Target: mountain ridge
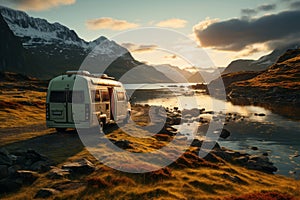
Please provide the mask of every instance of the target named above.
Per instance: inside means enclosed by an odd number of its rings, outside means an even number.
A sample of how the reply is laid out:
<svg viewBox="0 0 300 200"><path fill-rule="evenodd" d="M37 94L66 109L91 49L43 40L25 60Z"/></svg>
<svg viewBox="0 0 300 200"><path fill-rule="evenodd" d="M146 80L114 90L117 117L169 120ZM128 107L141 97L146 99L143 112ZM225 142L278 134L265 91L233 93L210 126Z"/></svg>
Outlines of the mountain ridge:
<svg viewBox="0 0 300 200"><path fill-rule="evenodd" d="M245 59L238 59L231 62L225 69L222 73L222 74L226 74L235 72L250 71L261 71L265 70L271 65L275 64L278 58L283 54L289 49L297 49L299 45L297 44L289 44L275 49L270 53L266 55L262 56L258 59L257 60Z"/></svg>
<svg viewBox="0 0 300 200"><path fill-rule="evenodd" d="M93 73L105 73L118 79L127 72L138 66L143 64L134 59L128 50L115 42L102 36L92 41L88 42L80 38L75 31L57 22L51 23L44 19L31 17L25 12L12 9L0 6L0 13L13 33L22 43L24 51L24 64L20 69L10 65L9 71L15 72L41 79L49 79L57 75L64 73L68 70L74 70L90 68ZM138 76L128 81L133 83L156 82L173 82L164 75L151 66L147 66L147 75L140 71Z"/></svg>

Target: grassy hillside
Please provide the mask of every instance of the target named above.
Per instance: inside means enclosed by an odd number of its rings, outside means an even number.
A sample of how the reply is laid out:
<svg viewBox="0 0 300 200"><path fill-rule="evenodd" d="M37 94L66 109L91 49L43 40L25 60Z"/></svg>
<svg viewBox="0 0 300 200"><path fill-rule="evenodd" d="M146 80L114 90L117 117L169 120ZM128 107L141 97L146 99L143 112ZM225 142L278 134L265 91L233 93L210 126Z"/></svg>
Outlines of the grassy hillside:
<svg viewBox="0 0 300 200"><path fill-rule="evenodd" d="M55 191L48 199L221 199L225 198L232 199L244 195L243 199L251 199L250 196L266 198L272 196L276 199L290 199L300 197L300 182L280 175L273 175L254 170L250 170L231 162L226 161L220 157L208 160L204 160L193 153L198 147L192 147L175 162L171 165L158 171L140 174L134 174L122 172L107 167L93 157L82 144L76 132L71 130L65 133L58 133L53 129L46 129L45 124L44 109L45 91L34 91L14 85L15 90L7 89L10 85L15 83L2 82L1 89L1 105L0 109L2 120L0 131L1 147L5 147L10 152L31 148L53 160L56 168L61 168L64 164L85 158L93 163L95 168L94 172L85 174L70 174L57 179L49 178L49 171L39 173L38 178L32 185L24 186L18 191L0 196L5 199L32 199L43 187ZM130 136L116 126L110 126L106 132L106 137L112 140L126 140L130 142L132 148L128 148L127 151L139 152L152 151L166 145L173 136L157 137L152 137L148 139L137 138ZM146 133L147 128L142 128L149 123L148 107L134 106L132 118L141 127L130 126L126 128L139 133ZM33 89L37 83L27 82Z"/></svg>

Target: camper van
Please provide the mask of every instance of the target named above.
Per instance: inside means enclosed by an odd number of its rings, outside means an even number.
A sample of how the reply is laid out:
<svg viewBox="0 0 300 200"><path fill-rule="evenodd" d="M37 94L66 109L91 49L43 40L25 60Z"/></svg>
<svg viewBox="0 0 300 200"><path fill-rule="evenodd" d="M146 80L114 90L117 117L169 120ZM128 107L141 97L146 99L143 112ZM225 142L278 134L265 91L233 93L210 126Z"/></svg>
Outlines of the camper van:
<svg viewBox="0 0 300 200"><path fill-rule="evenodd" d="M109 123L114 122L123 122L129 120L131 109L126 92L122 84L111 77L109 77L105 74L92 74L87 71L67 71L66 74L53 78L50 82L48 88L46 102L46 123L48 128L55 128L60 132L64 131L67 128L87 128L94 127L99 125L104 126Z"/></svg>

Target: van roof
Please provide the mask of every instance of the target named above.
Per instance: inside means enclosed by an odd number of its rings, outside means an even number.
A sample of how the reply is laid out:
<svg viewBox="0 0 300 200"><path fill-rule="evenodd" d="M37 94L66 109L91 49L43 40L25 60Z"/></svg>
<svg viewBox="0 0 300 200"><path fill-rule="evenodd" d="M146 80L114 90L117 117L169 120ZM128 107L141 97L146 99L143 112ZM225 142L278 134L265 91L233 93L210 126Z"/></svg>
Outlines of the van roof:
<svg viewBox="0 0 300 200"><path fill-rule="evenodd" d="M118 81L114 80L114 78L112 77L110 77L105 74L92 74L87 71L67 71L66 74L58 76L52 79L52 81L64 81L62 80L68 81L66 80L71 81L75 80L75 77L79 77L91 82L94 85L101 85L110 86L121 87L122 85L122 83Z"/></svg>
<svg viewBox="0 0 300 200"><path fill-rule="evenodd" d="M77 71L67 71L66 74L69 75L75 74L77 75L81 75L85 76L98 78L109 79L113 80L115 79L114 77L110 77L106 74L102 73L104 74L92 74L89 72L85 70L81 70Z"/></svg>

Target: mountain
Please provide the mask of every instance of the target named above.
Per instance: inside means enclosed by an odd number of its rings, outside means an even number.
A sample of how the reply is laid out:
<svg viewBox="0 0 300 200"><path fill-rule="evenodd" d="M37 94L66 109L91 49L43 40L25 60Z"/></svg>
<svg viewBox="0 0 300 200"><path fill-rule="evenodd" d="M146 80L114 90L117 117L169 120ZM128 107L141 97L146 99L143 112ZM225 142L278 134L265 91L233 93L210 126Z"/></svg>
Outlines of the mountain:
<svg viewBox="0 0 300 200"><path fill-rule="evenodd" d="M253 104L268 105L268 109L272 105L276 105L276 110L281 109L283 113L287 111L285 106L293 106L294 110L289 112L293 113L300 104L300 49L289 49L277 59L276 63L268 67L266 70L258 72L239 72L224 74L222 76L228 99L232 102L238 104ZM212 88L218 90L217 85L217 80L213 80L209 85Z"/></svg>
<svg viewBox="0 0 300 200"><path fill-rule="evenodd" d="M289 49L293 49L298 48L298 44L291 44L293 45L288 45L274 50L269 54L261 57L257 60L249 60L239 59L231 62L225 69L222 74L224 74L236 72L249 71L262 71L266 69L271 65L275 63L279 57L283 54Z"/></svg>
<svg viewBox="0 0 300 200"><path fill-rule="evenodd" d="M134 59L128 50L114 42L102 36L92 42L87 42L79 37L74 30L70 30L69 28L58 23L49 23L46 19L35 18L31 17L24 12L0 6L0 13L11 31L22 44L24 59L24 63L22 67L18 67L14 65L10 65L5 70L7 70L43 79L49 79L57 75L64 73L68 70L78 70L79 68L83 70L87 69L94 73L106 73L110 76L114 76L118 79L125 73L142 64ZM170 82L168 78L150 66L149 67L147 76L140 72L141 75L129 80L133 83L142 82ZM1 37L1 42L7 39Z"/></svg>
<svg viewBox="0 0 300 200"><path fill-rule="evenodd" d="M1 71L5 71L9 70L12 65L14 69L18 70L22 70L22 67L24 63L24 59L23 56L24 50L22 46L22 44L9 28L7 24L4 20L1 14L0 15L0 38L1 38L5 39L0 43L0 69Z"/></svg>
<svg viewBox="0 0 300 200"><path fill-rule="evenodd" d="M176 81L174 82L179 82L183 83L185 82L189 82L189 76L190 78L193 74L193 73L187 70L179 68L179 67L168 64L162 64L160 65L156 65L154 66L156 70L160 71L162 73L170 79Z"/></svg>
<svg viewBox="0 0 300 200"><path fill-rule="evenodd" d="M217 67L219 68L212 67L214 68L197 68L198 72L193 74L190 78L189 76L189 81L193 83L209 83L213 80L219 77L224 69L224 68Z"/></svg>
<svg viewBox="0 0 300 200"><path fill-rule="evenodd" d="M0 7L0 11L5 20L8 24L10 28L16 36L20 37L24 46L28 48L33 48L37 45L44 44L49 44L74 45L80 47L87 47L89 44L80 38L79 38L75 31L71 30L64 26L58 23L50 23L44 19L36 18L31 17L24 12L15 10L8 8L4 7Z"/></svg>

